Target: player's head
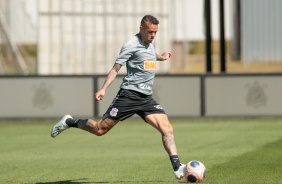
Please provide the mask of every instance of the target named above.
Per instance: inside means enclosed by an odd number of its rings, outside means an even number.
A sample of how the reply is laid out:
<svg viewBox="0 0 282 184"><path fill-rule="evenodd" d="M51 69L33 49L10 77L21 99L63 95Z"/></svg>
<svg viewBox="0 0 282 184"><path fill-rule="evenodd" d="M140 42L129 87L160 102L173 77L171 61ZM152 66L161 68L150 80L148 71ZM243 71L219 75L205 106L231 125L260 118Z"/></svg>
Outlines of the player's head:
<svg viewBox="0 0 282 184"><path fill-rule="evenodd" d="M140 25L140 35L143 42L147 44L151 43L154 39L158 30L158 25L159 23L158 19L151 15L145 15L142 19Z"/></svg>

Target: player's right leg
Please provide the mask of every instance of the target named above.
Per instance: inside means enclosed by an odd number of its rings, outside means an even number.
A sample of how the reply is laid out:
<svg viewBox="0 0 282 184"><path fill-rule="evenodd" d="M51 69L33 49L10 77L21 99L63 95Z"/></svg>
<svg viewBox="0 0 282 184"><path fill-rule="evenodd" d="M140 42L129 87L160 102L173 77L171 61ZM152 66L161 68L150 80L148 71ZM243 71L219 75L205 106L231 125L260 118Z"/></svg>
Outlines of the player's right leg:
<svg viewBox="0 0 282 184"><path fill-rule="evenodd" d="M98 136L101 136L105 134L113 127L118 123L118 120L115 120L107 118L103 118L97 122L91 119L73 119L70 115L66 115L55 125L54 125L51 131L51 137L55 138L58 135L65 130L71 127L73 127L81 129L89 132Z"/></svg>
<svg viewBox="0 0 282 184"><path fill-rule="evenodd" d="M115 120L108 118L104 117L97 122L91 119L89 119L86 121L78 121L77 126L77 128L79 128L83 130L87 131L98 136L101 136L105 134L115 126L119 121L120 120Z"/></svg>
<svg viewBox="0 0 282 184"><path fill-rule="evenodd" d="M132 99L127 97L132 94L129 91L121 89L116 96L113 101L111 105L105 113L103 118L97 122L91 119L74 119L69 115L64 116L52 129L51 134L52 137L56 137L58 135L63 131L69 128L70 127L75 127L89 132L98 136L104 135L106 133L120 121L118 120L123 120L135 114L135 109L136 108L131 106L132 102Z"/></svg>

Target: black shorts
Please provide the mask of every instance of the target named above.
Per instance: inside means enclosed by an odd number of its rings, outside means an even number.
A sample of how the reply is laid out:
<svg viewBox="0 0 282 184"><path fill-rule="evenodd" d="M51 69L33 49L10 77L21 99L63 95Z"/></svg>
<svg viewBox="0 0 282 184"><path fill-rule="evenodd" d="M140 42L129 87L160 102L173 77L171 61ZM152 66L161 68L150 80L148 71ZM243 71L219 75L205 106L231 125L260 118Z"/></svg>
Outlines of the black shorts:
<svg viewBox="0 0 282 184"><path fill-rule="evenodd" d="M112 103L104 115L104 117L110 118L111 119L118 120L122 121L134 115L135 114L137 114L145 120L145 116L151 114L165 114L165 112L161 106L153 99L151 95L146 95L132 90L120 89L118 93L114 99Z"/></svg>

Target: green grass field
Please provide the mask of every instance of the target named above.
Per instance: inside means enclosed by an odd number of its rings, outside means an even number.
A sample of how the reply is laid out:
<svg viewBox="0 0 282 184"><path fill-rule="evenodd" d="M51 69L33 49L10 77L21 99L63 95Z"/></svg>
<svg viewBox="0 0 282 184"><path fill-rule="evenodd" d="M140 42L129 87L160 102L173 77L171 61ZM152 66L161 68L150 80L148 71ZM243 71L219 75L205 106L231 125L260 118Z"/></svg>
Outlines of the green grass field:
<svg viewBox="0 0 282 184"><path fill-rule="evenodd" d="M169 158L162 146L160 134L154 129L142 121L135 119L129 119L119 124L106 135L97 137L78 129L69 129L54 139L50 137L50 129L57 120L18 120L0 121L0 184L12 183L35 184L69 184L92 183L96 184L113 183L154 184L179 183L174 178ZM279 118L237 119L224 118L220 119L204 118L197 119L170 119L173 125L180 158L183 163L196 159L202 161L207 169L207 174L203 183L220 183L224 184L253 183L282 183L282 122Z"/></svg>

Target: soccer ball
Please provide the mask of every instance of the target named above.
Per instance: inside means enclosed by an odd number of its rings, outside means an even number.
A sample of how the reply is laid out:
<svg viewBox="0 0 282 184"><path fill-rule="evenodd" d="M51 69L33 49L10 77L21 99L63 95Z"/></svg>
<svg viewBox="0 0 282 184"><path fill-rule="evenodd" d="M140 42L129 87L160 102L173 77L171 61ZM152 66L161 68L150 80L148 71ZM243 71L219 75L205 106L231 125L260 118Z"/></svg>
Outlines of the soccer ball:
<svg viewBox="0 0 282 184"><path fill-rule="evenodd" d="M185 178L187 182L192 182L190 183L197 182L201 182L205 177L206 173L206 169L204 165L204 164L199 161L195 160L194 160L187 163L185 169L184 169L185 174Z"/></svg>

